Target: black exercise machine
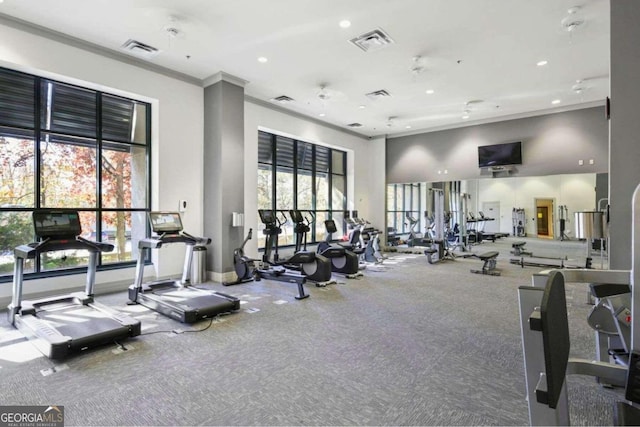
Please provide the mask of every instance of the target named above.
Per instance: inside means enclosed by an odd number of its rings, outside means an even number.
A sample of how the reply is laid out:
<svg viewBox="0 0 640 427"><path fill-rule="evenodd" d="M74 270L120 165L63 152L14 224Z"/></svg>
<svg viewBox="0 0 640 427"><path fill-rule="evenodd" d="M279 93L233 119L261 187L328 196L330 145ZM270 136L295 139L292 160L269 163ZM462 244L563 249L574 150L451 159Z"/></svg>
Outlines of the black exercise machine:
<svg viewBox="0 0 640 427"><path fill-rule="evenodd" d="M79 237L82 231L78 212L69 210L35 210L32 215L37 242L19 246L14 249L15 260L14 269L12 302L9 306L9 321L29 339L46 356L52 359L61 359L74 352L136 336L142 331L140 321L94 301L94 285L99 253L113 251L114 245L92 241ZM89 257L85 291L66 294L33 300L22 300L25 260L39 258L41 254L53 251L66 251L68 250L89 251Z"/></svg>
<svg viewBox="0 0 640 427"><path fill-rule="evenodd" d="M220 314L239 310L240 302L238 298L214 291L197 288L190 285L190 278L193 252L196 245L206 245L212 242L210 238L193 236L183 231L180 214L176 212L149 212L148 217L152 230L157 235L150 238L141 239L138 244L139 251L136 267L135 282L129 286L128 294L131 304L139 304L184 323L193 323L199 320L216 316ZM145 250L158 249L170 243L183 243L186 248L183 271L181 280L163 280L143 284Z"/></svg>
<svg viewBox="0 0 640 427"><path fill-rule="evenodd" d="M252 229L250 229L241 247L234 250L234 267L237 277L236 281L232 282L223 282L224 287L248 282L253 280L258 281L265 279L296 284L298 288L298 295L294 297L297 299L303 299L308 297L304 290L305 276L297 272L287 270L283 267L279 266L272 266L264 260L252 259L244 254L244 248L247 242L252 239ZM268 248L270 244L270 235L265 229L265 244Z"/></svg>
<svg viewBox="0 0 640 427"><path fill-rule="evenodd" d="M324 222L327 235L325 241L318 243L317 250L318 253L330 259L332 272L341 274L350 279L361 277L364 275L359 270L359 256L340 245L331 245L331 237L333 233L337 232L337 228L333 219L329 219Z"/></svg>
<svg viewBox="0 0 640 427"><path fill-rule="evenodd" d="M259 210L259 215L265 227L263 231L268 238L267 239L263 260L271 265L284 267L290 270L292 269L301 273L310 281L314 282L317 287L322 287L334 282L331 279L331 262L325 257L310 251L302 250L303 245L306 245L305 231L301 228L296 228L296 251L291 257L284 259L280 259L278 252L278 236L281 232L281 225L286 222L286 216L282 213L283 219L280 220L276 211L270 210Z"/></svg>

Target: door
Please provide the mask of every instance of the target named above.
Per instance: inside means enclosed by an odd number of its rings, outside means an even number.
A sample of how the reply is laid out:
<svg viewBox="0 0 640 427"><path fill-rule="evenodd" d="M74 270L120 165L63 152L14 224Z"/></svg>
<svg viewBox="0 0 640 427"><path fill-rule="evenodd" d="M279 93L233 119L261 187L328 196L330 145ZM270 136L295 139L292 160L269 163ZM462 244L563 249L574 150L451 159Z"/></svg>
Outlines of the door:
<svg viewBox="0 0 640 427"><path fill-rule="evenodd" d="M554 203L553 199L541 199L535 198L536 214L534 221L536 225L537 236L541 238L548 238L552 239L554 236L554 220L553 216L554 210Z"/></svg>
<svg viewBox="0 0 640 427"><path fill-rule="evenodd" d="M495 233L500 231L500 202L482 202L482 212L485 218L491 218L494 220L489 220L484 222L484 228L479 229L489 233Z"/></svg>

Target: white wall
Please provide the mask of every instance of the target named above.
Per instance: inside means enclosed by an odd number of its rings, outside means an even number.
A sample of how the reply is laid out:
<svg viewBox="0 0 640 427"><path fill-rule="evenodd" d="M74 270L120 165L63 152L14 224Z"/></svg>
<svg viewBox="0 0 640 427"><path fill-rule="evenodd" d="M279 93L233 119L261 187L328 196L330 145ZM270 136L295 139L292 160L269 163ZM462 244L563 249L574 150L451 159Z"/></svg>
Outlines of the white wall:
<svg viewBox="0 0 640 427"><path fill-rule="evenodd" d="M202 87L146 70L75 47L70 46L12 27L0 24L0 66L10 68L110 92L152 103L152 148L153 158L152 173L153 209L177 209L178 201L182 199L189 201L189 206L183 217L185 228L194 234L202 233L203 166L202 162L203 140L203 91ZM25 294L54 290L83 285L85 275L73 275L25 282ZM160 258L158 275L163 276L176 274L181 271L183 249L176 245L157 254ZM113 271L99 272L96 278L98 293L101 283L119 283L117 287L122 289L134 279L134 269L130 268ZM0 298L11 296L11 284L1 284L0 289Z"/></svg>
<svg viewBox="0 0 640 427"><path fill-rule="evenodd" d="M381 138L369 140L363 137L358 137L321 124L250 102L245 101L245 193L244 197L245 215L245 229L257 229L257 191L258 133L259 129L347 151L348 177L350 184L348 191L348 209L358 209L360 216L366 218L379 228L384 227L385 199L385 139ZM254 232L253 240L247 244L245 252L250 256L256 256L258 241L262 236Z"/></svg>
<svg viewBox="0 0 640 427"><path fill-rule="evenodd" d="M558 206L566 205L569 212L569 223L566 229L571 230L570 237L574 235L573 224L574 212L595 209L595 174L571 174L536 177L485 179L477 180L477 185L467 186L474 202L473 206L479 206L474 210L481 210L482 203L487 201L491 202L495 201L500 202L500 232L512 233L512 208L524 208L526 216L525 232L529 235L535 235L535 198L547 198L555 200L555 210L554 214L556 233L558 233ZM477 187L477 195L472 191Z"/></svg>

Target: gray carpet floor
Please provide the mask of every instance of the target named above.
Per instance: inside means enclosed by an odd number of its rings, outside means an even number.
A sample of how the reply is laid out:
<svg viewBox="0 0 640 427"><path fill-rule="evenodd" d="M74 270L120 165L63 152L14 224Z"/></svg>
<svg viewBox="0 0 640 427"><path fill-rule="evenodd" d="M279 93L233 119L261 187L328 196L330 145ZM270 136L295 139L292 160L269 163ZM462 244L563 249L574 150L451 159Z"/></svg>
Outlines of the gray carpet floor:
<svg viewBox="0 0 640 427"><path fill-rule="evenodd" d="M501 277L471 274L469 270L481 267L479 259L461 259L429 265L424 255L391 252L382 266L367 269L362 280L341 279L339 284L322 288L306 285L310 298L298 302L295 286L271 281L254 282L227 288L213 282L201 285L240 297L243 303L239 312L188 327L139 306L126 306L126 292L96 297L102 303L130 313L143 321L143 335L122 343L126 350L115 345L89 350L57 364L43 357L2 318L0 322L0 402L5 405L64 405L66 425L528 425L516 287L530 283L531 274L540 270L509 264L511 241L526 240L528 249L548 256L565 255L578 264L584 262L586 243L509 238L472 247L476 254L498 249ZM573 425L610 425L612 403L621 396L619 391L603 389L590 378L568 380ZM593 334L585 322L590 306L586 304L586 285L568 283L567 288L573 355L590 358L594 352Z"/></svg>

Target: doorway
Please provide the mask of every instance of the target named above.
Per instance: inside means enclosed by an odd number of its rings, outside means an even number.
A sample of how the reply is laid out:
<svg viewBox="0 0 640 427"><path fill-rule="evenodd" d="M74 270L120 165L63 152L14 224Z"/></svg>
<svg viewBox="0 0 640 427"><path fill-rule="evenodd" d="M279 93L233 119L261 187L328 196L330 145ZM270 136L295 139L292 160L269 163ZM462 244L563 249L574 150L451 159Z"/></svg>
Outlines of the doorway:
<svg viewBox="0 0 640 427"><path fill-rule="evenodd" d="M536 216L535 220L537 237L541 238L550 239L554 238L554 199L539 198L535 198Z"/></svg>
<svg viewBox="0 0 640 427"><path fill-rule="evenodd" d="M500 231L500 202L499 201L495 202L482 202L482 211L485 218L491 218L494 220L489 220L484 223L483 231L486 232L496 233Z"/></svg>

